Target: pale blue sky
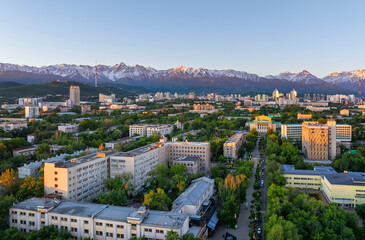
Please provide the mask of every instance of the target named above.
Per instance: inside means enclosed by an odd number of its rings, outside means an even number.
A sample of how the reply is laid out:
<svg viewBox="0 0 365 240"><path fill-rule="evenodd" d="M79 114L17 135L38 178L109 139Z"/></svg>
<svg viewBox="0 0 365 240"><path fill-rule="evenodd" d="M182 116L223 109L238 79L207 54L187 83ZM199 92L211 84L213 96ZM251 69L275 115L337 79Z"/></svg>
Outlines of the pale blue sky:
<svg viewBox="0 0 365 240"><path fill-rule="evenodd" d="M182 65L192 67L202 67L218 69L231 68L261 75L276 74L285 71L300 71L305 69L320 77L334 71L362 69L365 63L365 0L253 0L249 1L241 0L180 0L153 0L77 1L3 0L0 3L0 62L4 62L40 66L61 63L94 64L96 58L100 64L111 65L122 62L131 65L139 64L160 69L165 69Z"/></svg>

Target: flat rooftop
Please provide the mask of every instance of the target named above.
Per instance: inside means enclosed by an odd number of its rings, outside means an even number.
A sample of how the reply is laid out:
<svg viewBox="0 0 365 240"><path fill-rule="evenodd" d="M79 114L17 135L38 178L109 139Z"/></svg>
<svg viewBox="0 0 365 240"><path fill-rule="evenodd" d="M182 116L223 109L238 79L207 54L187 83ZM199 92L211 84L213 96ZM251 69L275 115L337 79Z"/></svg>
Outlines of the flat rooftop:
<svg viewBox="0 0 365 240"><path fill-rule="evenodd" d="M102 157L97 157L97 153L93 153L91 154L90 154L77 158L77 161L75 162L70 161L72 160L55 161L51 161L49 162L54 162L56 163L56 167L61 168L67 168L71 167L84 163L89 162ZM105 156L108 156L112 154L111 152L105 152Z"/></svg>
<svg viewBox="0 0 365 240"><path fill-rule="evenodd" d="M121 222L127 222L127 218L142 219L141 225L148 226L153 226L163 228L170 228L177 229L182 227L188 216L184 214L171 212L161 211L144 210L144 212L140 212L141 209L127 207L113 206L84 202L72 202L52 200L43 198L32 198L13 206L13 208L18 209L36 210L40 206L55 207L48 213L60 214L70 216L99 219Z"/></svg>
<svg viewBox="0 0 365 240"><path fill-rule="evenodd" d="M150 145L143 146L139 148L131 150L132 151L124 152L119 152L113 155L113 156L120 157L132 157L140 155L153 150L157 148L157 147L153 146L156 144L148 144Z"/></svg>
<svg viewBox="0 0 365 240"><path fill-rule="evenodd" d="M135 139L131 137L125 137L112 141L106 143L117 143L130 140Z"/></svg>
<svg viewBox="0 0 365 240"><path fill-rule="evenodd" d="M242 133L237 133L235 134L228 139L225 143L229 143L236 142L241 138L242 138L244 134Z"/></svg>
<svg viewBox="0 0 365 240"><path fill-rule="evenodd" d="M283 174L287 174L306 175L324 175L332 173L336 173L336 171L331 167L315 167L314 170L307 170L299 169L295 169L294 165L281 165Z"/></svg>
<svg viewBox="0 0 365 240"><path fill-rule="evenodd" d="M363 172L343 172L339 173L335 172L335 173L325 175L324 178L325 178L333 185L344 185L361 186L365 186L365 173Z"/></svg>
<svg viewBox="0 0 365 240"><path fill-rule="evenodd" d="M57 200L53 200L45 198L39 198L33 197L35 198L28 199L24 201L19 203L12 206L12 208L18 209L31 210L35 211L39 208L49 209L56 206L61 202Z"/></svg>

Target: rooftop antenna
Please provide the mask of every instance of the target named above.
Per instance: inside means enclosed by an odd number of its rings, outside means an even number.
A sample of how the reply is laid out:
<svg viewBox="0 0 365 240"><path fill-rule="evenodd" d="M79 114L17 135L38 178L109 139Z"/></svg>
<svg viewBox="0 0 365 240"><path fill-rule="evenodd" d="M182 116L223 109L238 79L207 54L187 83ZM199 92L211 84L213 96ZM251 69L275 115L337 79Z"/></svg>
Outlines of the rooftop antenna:
<svg viewBox="0 0 365 240"><path fill-rule="evenodd" d="M95 87L97 87L97 62L96 60L95 67Z"/></svg>

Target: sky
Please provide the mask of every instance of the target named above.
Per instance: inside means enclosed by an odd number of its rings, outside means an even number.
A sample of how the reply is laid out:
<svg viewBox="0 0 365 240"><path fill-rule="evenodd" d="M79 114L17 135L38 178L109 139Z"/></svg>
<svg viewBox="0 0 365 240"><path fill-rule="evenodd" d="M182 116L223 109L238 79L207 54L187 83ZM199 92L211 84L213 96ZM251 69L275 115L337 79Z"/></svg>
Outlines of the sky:
<svg viewBox="0 0 365 240"><path fill-rule="evenodd" d="M129 65L137 64L160 69L165 69L181 66L214 69L232 69L255 73L261 76L287 71L298 72L304 69L321 78L331 72L346 71L365 68L365 28L364 0L227 0L114 0L100 1L86 0L65 0L61 1L37 0L0 0L0 62L41 66L61 63L94 65L97 59L98 64L112 65L123 62Z"/></svg>

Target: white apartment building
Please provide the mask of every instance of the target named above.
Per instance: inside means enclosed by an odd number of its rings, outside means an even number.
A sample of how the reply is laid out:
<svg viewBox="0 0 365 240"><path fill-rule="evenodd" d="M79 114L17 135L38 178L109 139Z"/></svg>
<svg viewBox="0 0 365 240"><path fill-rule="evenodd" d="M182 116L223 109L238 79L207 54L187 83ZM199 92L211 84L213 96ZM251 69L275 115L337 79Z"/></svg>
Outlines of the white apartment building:
<svg viewBox="0 0 365 240"><path fill-rule="evenodd" d="M146 136L147 134L147 125L137 124L133 124L135 125L129 125L129 137L132 137L136 135L139 136Z"/></svg>
<svg viewBox="0 0 365 240"><path fill-rule="evenodd" d="M336 127L336 141L339 142L351 142L352 140L352 127L351 125L343 124L337 124Z"/></svg>
<svg viewBox="0 0 365 240"><path fill-rule="evenodd" d="M157 125L149 125L147 128L147 137L155 135L160 135L158 136L162 137L166 135L171 133L173 129L173 125L163 124L159 124Z"/></svg>
<svg viewBox="0 0 365 240"><path fill-rule="evenodd" d="M198 157L201 159L198 163L198 172L208 173L210 169L210 143L200 142L168 142L161 140L160 142L129 151L130 152L120 152L110 156L110 176L114 177L123 173L127 172L131 173L133 177L132 182L134 185L136 192L140 191L148 177L148 172L155 168L159 164L168 164L172 165L175 160L181 157Z"/></svg>
<svg viewBox="0 0 365 240"><path fill-rule="evenodd" d="M281 137L285 138L289 138L293 140L301 140L302 136L302 124L282 124L281 127Z"/></svg>
<svg viewBox="0 0 365 240"><path fill-rule="evenodd" d="M189 216L183 213L147 210L145 207L135 208L105 205L83 202L70 202L46 199L44 198L32 198L14 205L9 209L9 223L10 227L14 227L24 233L28 233L39 230L44 226L53 226L59 229L65 229L74 237L78 239L83 239L88 238L98 240L106 240L129 239L133 237L145 237L149 239L165 239L169 231L174 231L180 236L186 234L189 230Z"/></svg>
<svg viewBox="0 0 365 240"><path fill-rule="evenodd" d="M38 106L38 105L43 103L43 98L19 98L18 101L19 105L22 106Z"/></svg>
<svg viewBox="0 0 365 240"><path fill-rule="evenodd" d="M39 107L25 106L25 117L28 118L35 118L39 117Z"/></svg>
<svg viewBox="0 0 365 240"><path fill-rule="evenodd" d="M25 121L18 121L16 122L1 122L0 124L0 128L7 132L7 131L11 131L15 129L27 128L27 122Z"/></svg>
<svg viewBox="0 0 365 240"><path fill-rule="evenodd" d="M140 191L148 177L148 172L152 170L160 163L159 159L160 155L159 151L164 149L159 148L163 145L157 144L152 144L126 152L120 152L110 157L110 177L113 178L124 173L131 173L133 178L132 180L131 180L136 192Z"/></svg>
<svg viewBox="0 0 365 240"><path fill-rule="evenodd" d="M54 193L62 196L62 199L70 201L87 201L92 199L102 192L103 180L109 177L108 171L109 157L106 153L96 153L73 159L69 161L46 162L44 166L44 190L46 195Z"/></svg>
<svg viewBox="0 0 365 240"><path fill-rule="evenodd" d="M158 135L161 137L171 133L173 129L173 125L165 124L157 124L153 125L149 124L135 124L129 126L129 136L131 137L136 135L141 136L148 136L146 137L152 136L157 134Z"/></svg>
<svg viewBox="0 0 365 240"><path fill-rule="evenodd" d="M78 129L79 125L77 124L64 124L66 125L62 125L58 126L58 131L61 131L66 133L71 132L78 132Z"/></svg>
<svg viewBox="0 0 365 240"><path fill-rule="evenodd" d="M36 147L34 144L33 146L21 147L22 148L13 149L13 157L20 156L26 156L24 157L29 158L35 154Z"/></svg>
<svg viewBox="0 0 365 240"><path fill-rule="evenodd" d="M244 134L242 133L237 133L232 136L224 143L223 148L223 153L224 157L231 159L237 159L238 157L239 150L243 142L244 138Z"/></svg>

